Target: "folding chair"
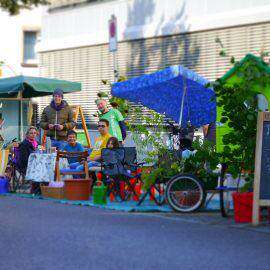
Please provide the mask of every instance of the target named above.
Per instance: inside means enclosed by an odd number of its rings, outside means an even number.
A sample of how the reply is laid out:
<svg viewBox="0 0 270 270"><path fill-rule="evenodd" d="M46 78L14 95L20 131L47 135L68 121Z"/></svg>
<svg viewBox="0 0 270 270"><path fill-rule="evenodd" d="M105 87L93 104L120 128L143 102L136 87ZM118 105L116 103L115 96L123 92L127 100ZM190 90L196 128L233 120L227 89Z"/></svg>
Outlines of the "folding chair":
<svg viewBox="0 0 270 270"><path fill-rule="evenodd" d="M115 199L121 201L125 201L131 198L131 196L135 196L140 197L135 190L136 181L134 184L130 180L138 177L130 174L124 166L125 150L124 148L119 148L115 149L103 148L101 155L102 160L101 165L101 171L105 178L105 182L108 187L108 195L113 194ZM121 188L121 184L122 184L127 187L128 188Z"/></svg>
<svg viewBox="0 0 270 270"><path fill-rule="evenodd" d="M56 163L55 173L56 175L56 181L61 181L61 175L83 175L85 179L89 179L89 171L87 159L88 155L88 151L80 152L73 152L59 151L57 152ZM66 169L60 170L59 166L59 162L60 158L68 158L66 159L73 158L77 158L77 160L83 164L84 169L81 171L74 169Z"/></svg>
<svg viewBox="0 0 270 270"><path fill-rule="evenodd" d="M128 170L135 171L138 167L137 158L137 154L136 147L124 147L124 165Z"/></svg>
<svg viewBox="0 0 270 270"><path fill-rule="evenodd" d="M9 155L9 160L7 165L6 174L6 175L9 179L10 191L15 192L25 193L29 193L31 188L31 181L29 181L25 180L25 173L21 168L19 163L20 157L20 151L19 147L13 147L12 154Z"/></svg>

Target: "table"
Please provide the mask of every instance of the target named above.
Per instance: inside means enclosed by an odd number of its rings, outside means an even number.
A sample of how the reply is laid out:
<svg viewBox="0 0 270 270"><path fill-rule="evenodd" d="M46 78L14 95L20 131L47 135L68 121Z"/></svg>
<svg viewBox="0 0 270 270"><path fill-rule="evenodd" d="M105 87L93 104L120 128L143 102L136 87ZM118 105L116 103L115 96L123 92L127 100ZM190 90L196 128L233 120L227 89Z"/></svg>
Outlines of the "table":
<svg viewBox="0 0 270 270"><path fill-rule="evenodd" d="M36 182L50 182L54 181L55 172L56 154L56 153L49 154L45 153L33 153L29 156L27 169L25 178L26 180L30 180ZM60 169L65 169L70 167L66 158L60 158L59 163Z"/></svg>

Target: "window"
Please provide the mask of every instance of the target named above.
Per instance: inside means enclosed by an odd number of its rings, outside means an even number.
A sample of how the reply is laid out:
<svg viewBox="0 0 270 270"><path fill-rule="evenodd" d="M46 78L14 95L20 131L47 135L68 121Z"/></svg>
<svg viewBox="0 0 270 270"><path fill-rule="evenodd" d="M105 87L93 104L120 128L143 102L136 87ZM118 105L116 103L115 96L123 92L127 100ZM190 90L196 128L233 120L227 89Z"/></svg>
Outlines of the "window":
<svg viewBox="0 0 270 270"><path fill-rule="evenodd" d="M39 32L37 31L23 31L23 61L22 65L25 66L37 66L37 65L38 59L37 61L36 45L38 40Z"/></svg>

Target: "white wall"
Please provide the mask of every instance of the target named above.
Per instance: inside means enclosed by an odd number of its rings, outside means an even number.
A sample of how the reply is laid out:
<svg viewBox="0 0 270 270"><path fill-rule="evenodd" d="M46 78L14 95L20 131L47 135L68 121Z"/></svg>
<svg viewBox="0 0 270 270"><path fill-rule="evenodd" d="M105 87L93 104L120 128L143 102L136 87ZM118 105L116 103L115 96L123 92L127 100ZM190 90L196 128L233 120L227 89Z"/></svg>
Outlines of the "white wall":
<svg viewBox="0 0 270 270"><path fill-rule="evenodd" d="M0 11L0 35L1 39L0 46L0 61L4 61L9 67L5 66L2 67L3 73L3 77L7 77L15 75L13 74L20 75L20 74L27 75L38 76L39 72L38 68L36 66L35 68L23 67L21 65L23 54L23 28L27 27L27 29L35 27L41 28L42 8L37 8L32 10L26 10L22 11L19 15L15 16L9 16L7 12Z"/></svg>
<svg viewBox="0 0 270 270"><path fill-rule="evenodd" d="M44 51L57 49L106 43L108 42L108 21L112 13L118 18L118 38L120 41L130 39L142 38L179 33L187 31L195 31L250 23L261 22L270 20L270 0L226 0L222 1L214 0L117 0L98 3L79 5L72 7L59 9L48 13L44 11L42 23L42 41L39 47L39 51Z"/></svg>

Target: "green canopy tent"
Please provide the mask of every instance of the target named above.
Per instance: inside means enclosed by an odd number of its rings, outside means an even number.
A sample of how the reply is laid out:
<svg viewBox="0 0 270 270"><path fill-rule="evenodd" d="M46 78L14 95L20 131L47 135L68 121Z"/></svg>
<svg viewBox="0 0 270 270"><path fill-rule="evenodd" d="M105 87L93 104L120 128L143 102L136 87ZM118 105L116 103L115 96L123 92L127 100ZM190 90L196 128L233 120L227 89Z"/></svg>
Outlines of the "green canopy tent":
<svg viewBox="0 0 270 270"><path fill-rule="evenodd" d="M40 97L48 95L52 95L52 94L56 88L62 89L64 93L69 93L79 91L81 91L81 83L73 82L62 80L39 77L22 76L18 76L0 79L0 100L16 100L20 101L20 137L22 140L23 134L23 117L22 102L25 100L29 100L34 97Z"/></svg>
<svg viewBox="0 0 270 270"><path fill-rule="evenodd" d="M241 81L247 79L243 75L242 71L248 66L252 67L252 72L264 71L267 77L269 76L269 82L270 80L270 68L267 63L264 62L261 58L256 56L252 54L247 54L243 59L239 61L239 63L232 68L219 79L227 86L232 86L235 84L241 83ZM216 141L217 151L220 152L223 148L222 137L229 132L229 128L227 124L222 124L224 125L219 124L221 118L222 108L217 106L217 118L216 137ZM268 102L268 108L269 110L270 98L270 84L266 84L264 85L256 83L251 82L247 91L250 91L251 95L262 94Z"/></svg>

